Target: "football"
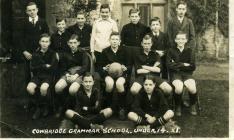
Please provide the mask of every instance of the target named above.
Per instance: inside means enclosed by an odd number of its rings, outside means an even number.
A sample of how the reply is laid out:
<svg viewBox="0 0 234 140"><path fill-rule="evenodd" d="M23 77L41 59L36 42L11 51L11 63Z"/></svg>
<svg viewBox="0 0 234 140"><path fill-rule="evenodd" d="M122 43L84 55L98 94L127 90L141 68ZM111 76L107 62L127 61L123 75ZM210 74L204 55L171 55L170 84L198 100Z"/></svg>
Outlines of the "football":
<svg viewBox="0 0 234 140"><path fill-rule="evenodd" d="M123 72L121 64L115 62L113 63L109 66L108 73L111 77L116 78L120 77L121 75L122 77Z"/></svg>

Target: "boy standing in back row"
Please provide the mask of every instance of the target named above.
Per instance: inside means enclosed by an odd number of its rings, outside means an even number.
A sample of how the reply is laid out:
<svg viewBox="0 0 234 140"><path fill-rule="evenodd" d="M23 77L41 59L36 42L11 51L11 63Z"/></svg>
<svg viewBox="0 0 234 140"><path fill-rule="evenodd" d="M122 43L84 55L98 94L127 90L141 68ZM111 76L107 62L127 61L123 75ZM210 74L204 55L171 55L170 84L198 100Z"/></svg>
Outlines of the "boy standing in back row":
<svg viewBox="0 0 234 140"><path fill-rule="evenodd" d="M108 4L102 4L100 10L100 14L101 18L95 21L93 27L91 36L90 49L93 60L96 62L95 67L97 72L101 72L102 70L102 68L100 66L102 62L101 57L101 53L103 50L104 49L110 46L109 38L112 32L118 32L118 29L117 24L114 20L110 18L110 8Z"/></svg>
<svg viewBox="0 0 234 140"><path fill-rule="evenodd" d="M169 20L167 28L168 39L170 47L176 47L175 39L178 32L181 31L185 32L188 38L187 46L191 47L193 50L196 46L195 37L195 33L194 26L192 20L188 18L185 16L187 9L187 4L183 1L179 1L176 8L176 17L175 17L170 20Z"/></svg>

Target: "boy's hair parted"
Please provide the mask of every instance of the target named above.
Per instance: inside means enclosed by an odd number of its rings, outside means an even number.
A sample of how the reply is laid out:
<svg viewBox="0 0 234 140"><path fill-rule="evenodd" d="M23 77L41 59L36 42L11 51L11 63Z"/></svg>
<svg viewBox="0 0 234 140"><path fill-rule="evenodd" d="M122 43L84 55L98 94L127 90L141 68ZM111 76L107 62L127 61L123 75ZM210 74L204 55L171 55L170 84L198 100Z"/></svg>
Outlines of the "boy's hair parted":
<svg viewBox="0 0 234 140"><path fill-rule="evenodd" d="M187 8L187 3L183 0L179 0L176 5L177 9L180 4L181 6L181 4L186 6Z"/></svg>
<svg viewBox="0 0 234 140"><path fill-rule="evenodd" d="M142 41L145 40L149 40L149 38L152 42L152 36L150 34L147 34L143 37Z"/></svg>
<svg viewBox="0 0 234 140"><path fill-rule="evenodd" d="M80 40L79 36L75 34L72 34L69 38L69 40L67 41L75 39L79 42Z"/></svg>
<svg viewBox="0 0 234 140"><path fill-rule="evenodd" d="M154 84L155 82L156 84L156 80L154 76L150 74L147 74L146 76L145 74L144 81L148 80L152 80Z"/></svg>
<svg viewBox="0 0 234 140"><path fill-rule="evenodd" d="M134 9L130 9L129 12L129 16L134 13L138 13L139 16L141 16L140 10L136 8L132 8Z"/></svg>
<svg viewBox="0 0 234 140"><path fill-rule="evenodd" d="M110 8L109 4L102 4L100 7L100 11L103 9L109 9L110 12Z"/></svg>
<svg viewBox="0 0 234 140"><path fill-rule="evenodd" d="M26 6L26 7L34 5L37 7L37 4L34 2L28 2Z"/></svg>
<svg viewBox="0 0 234 140"><path fill-rule="evenodd" d="M77 12L76 16L80 15L84 15L85 19L86 17L86 13L82 10L81 10Z"/></svg>
<svg viewBox="0 0 234 140"><path fill-rule="evenodd" d="M40 35L40 40L45 37L45 38L49 38L50 40L51 36L47 33L44 33Z"/></svg>
<svg viewBox="0 0 234 140"><path fill-rule="evenodd" d="M187 38L188 38L187 35L187 33L183 31L178 31L178 33L176 35L177 38L177 35L185 35L186 37Z"/></svg>
<svg viewBox="0 0 234 140"><path fill-rule="evenodd" d="M84 80L85 77L92 77L94 81L94 77L91 72L84 72L86 73L82 76L82 80Z"/></svg>
<svg viewBox="0 0 234 140"><path fill-rule="evenodd" d="M59 21L60 22L64 20L66 24L66 18L62 17L57 17L56 20L56 25Z"/></svg>
<svg viewBox="0 0 234 140"><path fill-rule="evenodd" d="M161 25L161 21L159 17L155 17L151 19L150 21L150 25L153 23L151 22L158 21Z"/></svg>
<svg viewBox="0 0 234 140"><path fill-rule="evenodd" d="M120 38L120 33L118 32L113 32L110 34L110 38L113 36L119 36Z"/></svg>

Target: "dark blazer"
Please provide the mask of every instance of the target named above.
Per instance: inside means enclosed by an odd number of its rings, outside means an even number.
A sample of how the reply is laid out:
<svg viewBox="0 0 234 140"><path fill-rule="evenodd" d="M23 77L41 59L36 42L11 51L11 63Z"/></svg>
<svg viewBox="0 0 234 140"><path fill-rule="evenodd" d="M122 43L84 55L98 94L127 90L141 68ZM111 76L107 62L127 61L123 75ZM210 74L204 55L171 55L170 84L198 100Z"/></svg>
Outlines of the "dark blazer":
<svg viewBox="0 0 234 140"><path fill-rule="evenodd" d="M90 40L91 36L92 28L90 25L86 24L84 26L82 30L79 28L77 24L70 26L67 30L72 34L77 34L79 36L80 40L80 47L89 47L90 45Z"/></svg>
<svg viewBox="0 0 234 140"><path fill-rule="evenodd" d="M65 52L69 52L70 50L69 46L68 46L67 42L71 36L71 33L66 30L65 31L65 32L60 35L58 32L54 32L56 33L52 34L51 39L51 49L52 49L57 52L61 53Z"/></svg>
<svg viewBox="0 0 234 140"><path fill-rule="evenodd" d="M42 53L39 48L37 51L33 53L31 63L31 69L33 73L34 76L45 78L47 77L51 77L53 74L57 66L58 60L57 62L56 56L54 51L50 49L46 50L48 51L44 53ZM51 65L51 67L47 68L46 65L47 64Z"/></svg>
<svg viewBox="0 0 234 140"><path fill-rule="evenodd" d="M195 36L195 31L194 26L192 20L186 17L185 16L182 23L180 23L177 17L175 17L170 20L169 21L167 27L167 32L169 44L172 48L173 45L175 47L176 46L175 39L176 36L179 31L182 31L186 33L188 38L188 40L187 45L192 48L195 48L196 47Z"/></svg>
<svg viewBox="0 0 234 140"><path fill-rule="evenodd" d="M150 32L150 28L146 26L141 23L135 24L131 23L127 23L129 24L124 25L121 32L121 44L125 46L139 47L141 46L141 42L143 38L145 35L146 34Z"/></svg>
<svg viewBox="0 0 234 140"><path fill-rule="evenodd" d="M83 85L79 90L75 97L75 99L74 110L80 113L85 115L88 114L95 114L99 113L99 112L102 108L101 109L103 101L103 100L99 90L98 89L93 87L92 92L90 97L90 99L87 95L83 87ZM88 107L88 110L86 111L82 109L84 106Z"/></svg>
<svg viewBox="0 0 234 140"><path fill-rule="evenodd" d="M149 114L154 115L157 119L160 116L164 115L169 108L165 98L162 91L159 88L158 90L156 87L151 96L151 99L149 100L147 93L146 93L143 88L136 96L132 105L132 111L137 113L137 114L141 116L145 116L145 114Z"/></svg>
<svg viewBox="0 0 234 140"><path fill-rule="evenodd" d="M167 51L168 50L168 46L167 35L164 33L160 31L159 34L159 36L155 36L152 32L150 34L152 38L153 44L151 48L151 50L156 51L154 50L158 50Z"/></svg>
<svg viewBox="0 0 234 140"><path fill-rule="evenodd" d="M69 52L63 53L60 58L61 62L60 68L61 72L64 72L64 74L69 73L71 74L69 70L71 68L76 67L80 67L80 69L77 69L75 73L79 74L80 76L84 74L84 73L88 71L89 66L90 62L89 64L89 59L86 53L82 50L78 48L77 52L73 53L71 51Z"/></svg>
<svg viewBox="0 0 234 140"><path fill-rule="evenodd" d="M171 74L172 73L183 73L192 74L193 72L196 68L195 61L195 57L194 53L192 49L188 47L185 47L183 51L181 53L180 50L176 47L172 47L174 48L170 48L167 54L167 58L166 59L168 68ZM191 65L189 66L184 66L183 63L188 63Z"/></svg>
<svg viewBox="0 0 234 140"><path fill-rule="evenodd" d="M27 51L31 53L35 52L38 46L39 39L41 34L45 33L49 33L49 29L47 24L45 20L39 17L38 20L34 26L31 22L29 22L28 16L27 18L23 19L22 24L21 37L20 42L21 46L20 53L21 51L21 55L23 51Z"/></svg>

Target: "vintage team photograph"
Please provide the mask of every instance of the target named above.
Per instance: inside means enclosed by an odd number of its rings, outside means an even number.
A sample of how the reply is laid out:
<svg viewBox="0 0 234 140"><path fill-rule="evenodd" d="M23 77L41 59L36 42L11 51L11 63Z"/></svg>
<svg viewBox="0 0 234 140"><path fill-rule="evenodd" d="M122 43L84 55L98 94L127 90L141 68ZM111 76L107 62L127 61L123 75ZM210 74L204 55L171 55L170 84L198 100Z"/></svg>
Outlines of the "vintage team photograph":
<svg viewBox="0 0 234 140"><path fill-rule="evenodd" d="M1 0L1 24L0 69L0 137L5 138L229 138L229 50L229 0L224 0Z"/></svg>

